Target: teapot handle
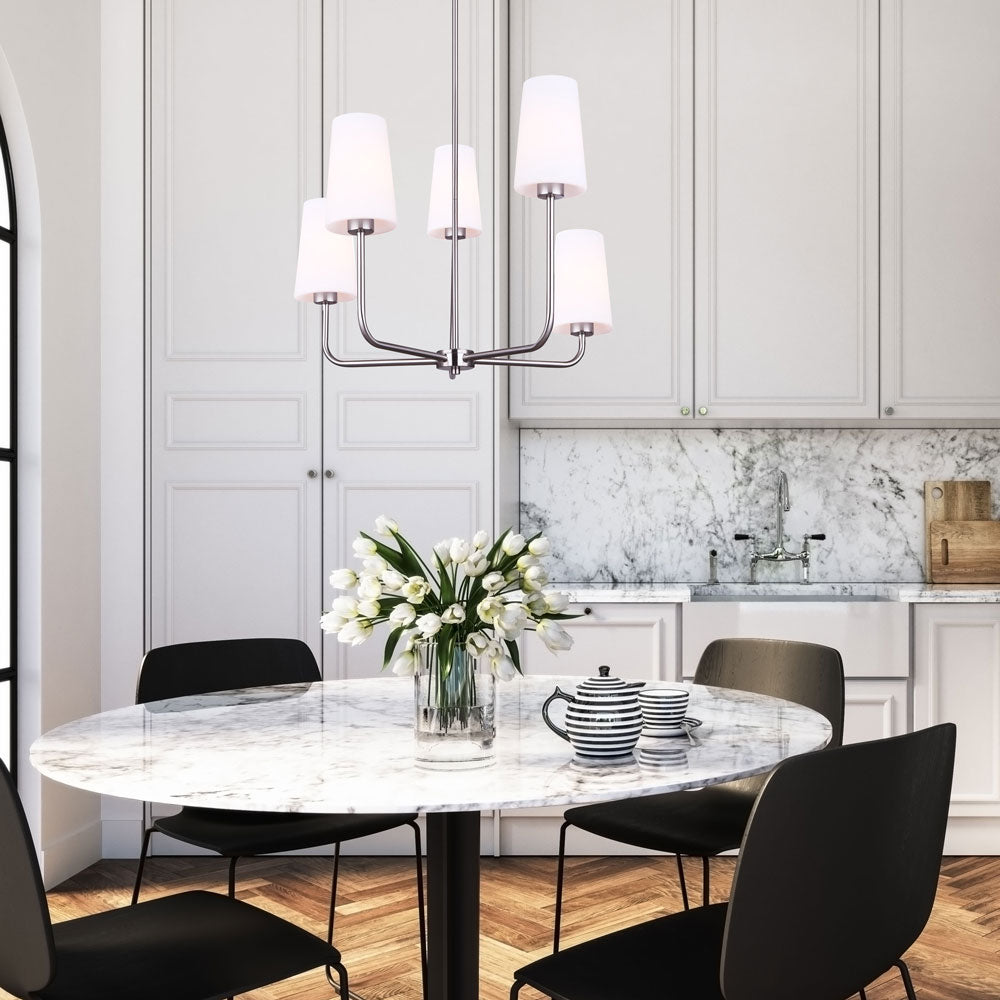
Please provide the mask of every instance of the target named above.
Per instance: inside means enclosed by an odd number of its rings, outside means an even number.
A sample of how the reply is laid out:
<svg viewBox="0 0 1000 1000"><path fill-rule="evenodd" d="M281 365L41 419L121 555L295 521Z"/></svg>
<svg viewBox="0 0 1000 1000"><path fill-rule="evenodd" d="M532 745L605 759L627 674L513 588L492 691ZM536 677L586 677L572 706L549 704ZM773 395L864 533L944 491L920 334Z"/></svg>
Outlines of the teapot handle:
<svg viewBox="0 0 1000 1000"><path fill-rule="evenodd" d="M560 699L570 702L574 701L573 697L564 692L557 686L555 690L544 702L542 708L542 713L543 719L550 730L563 739L569 742L570 738L566 730L559 727L551 721L548 712L549 705L553 700Z"/></svg>

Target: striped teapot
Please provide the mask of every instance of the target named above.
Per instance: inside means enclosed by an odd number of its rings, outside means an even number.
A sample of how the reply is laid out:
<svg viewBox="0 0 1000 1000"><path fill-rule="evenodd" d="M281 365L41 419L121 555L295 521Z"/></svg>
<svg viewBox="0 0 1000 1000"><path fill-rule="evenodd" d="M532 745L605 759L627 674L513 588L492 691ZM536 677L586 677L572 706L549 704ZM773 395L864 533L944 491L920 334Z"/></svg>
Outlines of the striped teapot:
<svg viewBox="0 0 1000 1000"><path fill-rule="evenodd" d="M642 716L637 689L643 686L644 682L627 682L619 678L610 677L610 666L599 666L599 677L589 678L578 685L574 697L557 687L542 705L543 719L552 731L572 745L578 757L590 761L611 761L626 757L632 760L632 751L638 740L642 726ZM558 698L568 703L565 719L565 728L560 727L549 718L549 705Z"/></svg>

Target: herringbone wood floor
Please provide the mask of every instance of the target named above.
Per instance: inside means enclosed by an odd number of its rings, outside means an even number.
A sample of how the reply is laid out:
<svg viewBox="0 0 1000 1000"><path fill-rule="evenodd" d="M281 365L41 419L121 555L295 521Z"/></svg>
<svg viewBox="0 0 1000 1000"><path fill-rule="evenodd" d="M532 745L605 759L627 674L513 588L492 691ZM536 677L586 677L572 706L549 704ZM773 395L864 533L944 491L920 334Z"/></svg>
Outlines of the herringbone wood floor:
<svg viewBox="0 0 1000 1000"><path fill-rule="evenodd" d="M1000 995L1000 858L945 858L934 913L920 940L906 956L920 1000L996 1000ZM406 858L344 858L341 868L336 940L351 976L352 989L369 1000L420 996L413 864ZM550 952L555 866L552 858L483 859L481 941L481 1000L506 1000L514 971L527 961ZM681 908L673 859L633 858L572 858L568 860L564 940L566 944ZM239 863L238 892L241 897L324 935L330 870L328 857L247 859ZM127 904L136 863L128 861L100 861L48 894L54 921ZM225 868L219 860L207 858L160 858L149 861L143 897L190 888L225 889ZM321 972L316 971L251 995L258 1000L326 1000L333 995ZM713 900L727 897L734 861L723 857L712 862ZM868 990L869 1000L901 1000L905 995L894 971ZM700 889L697 865L692 862L690 880ZM534 1000L531 990L521 990L524 1000Z"/></svg>

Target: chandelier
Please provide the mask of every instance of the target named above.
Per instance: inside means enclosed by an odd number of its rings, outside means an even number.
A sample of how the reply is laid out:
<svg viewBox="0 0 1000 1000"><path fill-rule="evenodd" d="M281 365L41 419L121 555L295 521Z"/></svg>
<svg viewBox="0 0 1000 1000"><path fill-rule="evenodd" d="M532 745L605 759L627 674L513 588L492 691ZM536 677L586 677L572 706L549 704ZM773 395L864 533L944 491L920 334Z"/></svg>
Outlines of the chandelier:
<svg viewBox="0 0 1000 1000"><path fill-rule="evenodd" d="M532 343L478 351L460 347L458 243L480 235L482 227L474 149L458 143L458 0L452 0L451 73L451 144L435 149L427 230L429 237L451 240L449 347L436 352L379 339L369 329L366 314L366 240L396 228L396 214L386 121L378 115L359 113L340 114L332 123L326 196L304 202L295 288L296 300L318 304L322 311L321 339L324 356L333 364L346 368L432 365L454 377L479 365L568 369L584 356L588 337L612 330L603 235L593 230L573 229L555 233L555 202L587 191L577 83L566 76L536 76L523 84L513 187L518 194L544 200L546 213L545 318L542 331ZM356 299L359 331L370 346L390 353L390 357L354 359L337 358L330 346L330 307ZM566 360L545 360L532 356L544 346L553 332L569 334L577 339L576 353Z"/></svg>

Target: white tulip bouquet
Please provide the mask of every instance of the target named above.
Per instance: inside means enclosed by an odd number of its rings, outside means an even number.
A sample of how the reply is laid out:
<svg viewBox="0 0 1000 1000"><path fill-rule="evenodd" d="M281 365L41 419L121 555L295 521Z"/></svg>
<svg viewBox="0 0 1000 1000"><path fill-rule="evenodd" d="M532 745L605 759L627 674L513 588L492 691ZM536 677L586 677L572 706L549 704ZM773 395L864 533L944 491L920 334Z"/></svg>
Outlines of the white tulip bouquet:
<svg viewBox="0 0 1000 1000"><path fill-rule="evenodd" d="M570 649L573 640L559 622L578 616L566 613L568 595L547 588L548 578L540 562L550 551L550 542L540 534L527 538L508 529L494 542L485 531L478 531L471 540L447 538L434 545L430 567L400 533L396 521L381 515L374 524L377 537L361 532L353 544L354 555L363 562L360 572L347 568L332 572L329 583L337 590L349 592L337 597L321 619L323 631L336 634L339 641L356 646L371 637L376 626L387 622L390 628L384 650L383 669L390 664L397 675L414 674L419 646L436 642L436 661L442 680L452 671L456 651L463 651L502 680L512 679L521 670L517 641L524 630L533 629L551 652Z"/></svg>

